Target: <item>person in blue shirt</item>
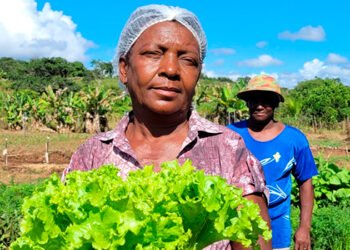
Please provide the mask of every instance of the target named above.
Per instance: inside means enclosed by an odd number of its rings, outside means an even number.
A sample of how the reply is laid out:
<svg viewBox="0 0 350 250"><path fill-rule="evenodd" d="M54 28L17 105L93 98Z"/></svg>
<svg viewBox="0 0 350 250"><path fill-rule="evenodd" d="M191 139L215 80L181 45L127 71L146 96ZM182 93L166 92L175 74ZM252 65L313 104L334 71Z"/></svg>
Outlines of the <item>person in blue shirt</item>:
<svg viewBox="0 0 350 250"><path fill-rule="evenodd" d="M268 210L271 219L272 237L272 243L273 249L289 249L291 245L291 238L292 232L290 218L291 196L292 183L291 174L294 176L300 189L300 222L294 236L296 250L311 249L310 231L314 198L314 192L312 182L312 177L318 174L314 159L306 136L298 129L287 125L274 119L274 111L278 107L279 103L284 101L280 88L276 81L273 77L265 75L260 75L251 79L248 83L245 89L238 93L238 98L245 100L249 111L249 119L241 121L227 126L241 135L248 149L258 158L262 165L270 195Z"/></svg>

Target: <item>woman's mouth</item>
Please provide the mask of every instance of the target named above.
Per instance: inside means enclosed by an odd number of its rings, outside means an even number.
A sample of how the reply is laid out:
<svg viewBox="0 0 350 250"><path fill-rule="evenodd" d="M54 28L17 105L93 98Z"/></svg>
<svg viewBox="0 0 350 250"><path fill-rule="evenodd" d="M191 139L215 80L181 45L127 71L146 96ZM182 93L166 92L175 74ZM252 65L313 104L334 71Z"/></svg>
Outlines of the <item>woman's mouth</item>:
<svg viewBox="0 0 350 250"><path fill-rule="evenodd" d="M181 93L180 89L173 87L155 87L151 89L156 93L156 94L161 96L170 98L173 97L177 96L180 92Z"/></svg>

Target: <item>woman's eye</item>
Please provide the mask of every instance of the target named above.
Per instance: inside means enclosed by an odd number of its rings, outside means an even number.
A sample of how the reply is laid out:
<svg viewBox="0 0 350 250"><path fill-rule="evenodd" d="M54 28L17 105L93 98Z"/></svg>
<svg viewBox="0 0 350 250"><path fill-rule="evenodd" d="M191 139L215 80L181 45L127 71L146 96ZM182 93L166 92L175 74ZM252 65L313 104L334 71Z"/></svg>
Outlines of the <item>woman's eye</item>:
<svg viewBox="0 0 350 250"><path fill-rule="evenodd" d="M198 66L198 60L195 59L191 57L184 57L180 59L187 65L194 66Z"/></svg>
<svg viewBox="0 0 350 250"><path fill-rule="evenodd" d="M146 51L141 54L149 57L157 57L161 56L161 51Z"/></svg>

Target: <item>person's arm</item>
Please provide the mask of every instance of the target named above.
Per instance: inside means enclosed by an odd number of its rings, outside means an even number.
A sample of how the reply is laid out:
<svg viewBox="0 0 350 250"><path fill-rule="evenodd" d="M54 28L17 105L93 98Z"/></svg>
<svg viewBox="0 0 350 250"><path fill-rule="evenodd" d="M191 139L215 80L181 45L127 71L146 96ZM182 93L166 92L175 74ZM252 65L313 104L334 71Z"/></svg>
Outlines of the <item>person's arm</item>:
<svg viewBox="0 0 350 250"><path fill-rule="evenodd" d="M267 203L265 197L261 194L251 194L244 197L256 203L260 208L260 215L267 223L270 229L271 229L270 220L270 218L268 214ZM259 237L259 241L258 242L260 246L261 250L271 250L272 248L272 240L266 241L261 237ZM245 248L240 244L232 241L231 246L234 250L238 250L249 249L251 248Z"/></svg>
<svg viewBox="0 0 350 250"><path fill-rule="evenodd" d="M311 227L312 213L314 201L314 191L312 183L312 179L311 178L299 184L300 200L300 220L299 227L296 232L294 236L295 244L295 250L311 250L311 244L310 231Z"/></svg>

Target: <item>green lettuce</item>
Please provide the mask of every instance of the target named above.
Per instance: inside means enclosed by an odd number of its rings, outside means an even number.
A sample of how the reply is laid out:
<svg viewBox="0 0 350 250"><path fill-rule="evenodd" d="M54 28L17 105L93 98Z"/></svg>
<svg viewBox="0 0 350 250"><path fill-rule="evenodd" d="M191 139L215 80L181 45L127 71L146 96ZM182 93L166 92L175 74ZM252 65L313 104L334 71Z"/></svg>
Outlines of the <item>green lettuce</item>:
<svg viewBox="0 0 350 250"><path fill-rule="evenodd" d="M245 246L256 246L257 239L260 234L266 239L272 238L265 221L259 215L259 207L254 203L242 197L242 191L226 183L226 180L218 176L207 175L202 171L197 171L189 160L181 166L174 161L162 164L161 172L154 172L152 166L147 166L143 169L131 172L125 181L118 176L118 170L115 166L109 165L87 172L73 171L67 175L66 183L62 183L57 175L54 175L29 198L25 200L22 209L24 217L21 223L21 236L11 246L11 250L24 249L68 249L201 249L217 241L226 239L242 243Z"/></svg>

